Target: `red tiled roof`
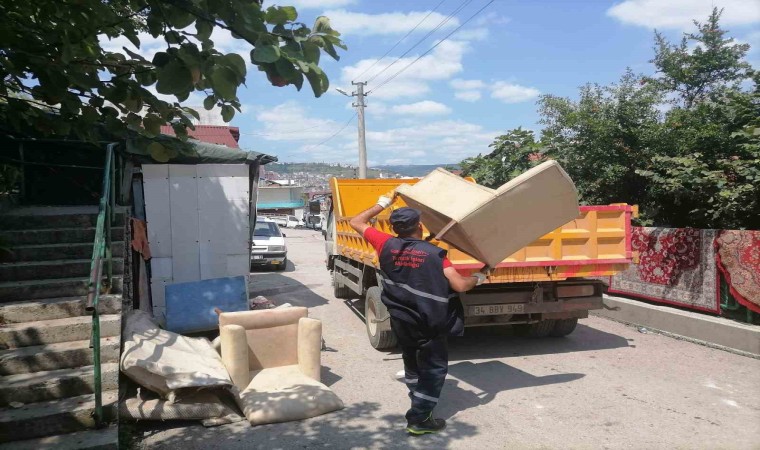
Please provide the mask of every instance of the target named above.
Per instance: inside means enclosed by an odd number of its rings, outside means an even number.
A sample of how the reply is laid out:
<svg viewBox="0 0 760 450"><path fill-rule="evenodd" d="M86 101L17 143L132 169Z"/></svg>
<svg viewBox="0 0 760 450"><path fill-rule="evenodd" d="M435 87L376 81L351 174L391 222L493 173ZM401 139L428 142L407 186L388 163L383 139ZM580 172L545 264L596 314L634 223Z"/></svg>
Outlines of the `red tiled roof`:
<svg viewBox="0 0 760 450"><path fill-rule="evenodd" d="M240 136L238 127L221 126L213 125L196 125L194 130L188 128L188 132L189 136L204 142L223 145L233 148L239 148L238 141ZM167 125L161 127L161 133L174 136L175 134L171 126Z"/></svg>

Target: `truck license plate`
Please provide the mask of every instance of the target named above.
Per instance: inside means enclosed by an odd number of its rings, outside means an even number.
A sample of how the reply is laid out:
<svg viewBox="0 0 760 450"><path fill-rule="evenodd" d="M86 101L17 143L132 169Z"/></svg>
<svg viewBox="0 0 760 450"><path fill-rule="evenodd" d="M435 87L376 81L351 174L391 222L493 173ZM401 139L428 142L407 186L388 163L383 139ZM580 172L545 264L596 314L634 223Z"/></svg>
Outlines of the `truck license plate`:
<svg viewBox="0 0 760 450"><path fill-rule="evenodd" d="M470 315L475 316L502 315L500 314L520 314L524 313L524 304L495 304L493 305L482 305L470 306L469 309Z"/></svg>
<svg viewBox="0 0 760 450"><path fill-rule="evenodd" d="M263 259L263 255L253 255L253 259Z"/></svg>

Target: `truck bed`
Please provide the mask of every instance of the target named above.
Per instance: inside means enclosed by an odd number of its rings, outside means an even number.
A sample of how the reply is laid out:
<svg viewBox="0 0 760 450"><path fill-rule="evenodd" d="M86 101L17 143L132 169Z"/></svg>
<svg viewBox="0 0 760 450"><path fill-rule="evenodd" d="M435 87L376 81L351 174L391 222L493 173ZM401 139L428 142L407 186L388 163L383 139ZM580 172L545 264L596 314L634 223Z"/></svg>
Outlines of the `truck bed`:
<svg viewBox="0 0 760 450"><path fill-rule="evenodd" d="M623 270L634 260L631 248L631 219L637 212L637 207L625 204L596 206L581 206L578 218L547 234L511 255L498 264L490 278L489 283L500 283L558 281L570 278L610 276ZM335 254L378 268L377 255L372 247L348 225L349 220L358 213L373 205L379 196L403 183L414 184L418 179L331 179L333 197L333 212L336 223ZM469 255L442 242L433 240L434 244L449 251L449 258L454 266L463 274L481 269L482 264ZM378 216L374 226L381 231L393 234L389 221L390 211L385 211ZM398 199L395 207L405 206L402 199Z"/></svg>

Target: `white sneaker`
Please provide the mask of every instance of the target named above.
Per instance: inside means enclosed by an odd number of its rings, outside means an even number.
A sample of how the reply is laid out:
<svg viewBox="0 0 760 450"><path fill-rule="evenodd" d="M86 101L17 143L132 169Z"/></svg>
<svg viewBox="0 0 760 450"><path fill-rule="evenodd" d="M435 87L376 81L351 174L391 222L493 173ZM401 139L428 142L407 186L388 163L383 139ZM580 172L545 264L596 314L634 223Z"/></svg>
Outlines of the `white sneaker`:
<svg viewBox="0 0 760 450"><path fill-rule="evenodd" d="M392 376L393 379L400 382L405 383L405 370L403 369L402 369L396 373L396 374Z"/></svg>

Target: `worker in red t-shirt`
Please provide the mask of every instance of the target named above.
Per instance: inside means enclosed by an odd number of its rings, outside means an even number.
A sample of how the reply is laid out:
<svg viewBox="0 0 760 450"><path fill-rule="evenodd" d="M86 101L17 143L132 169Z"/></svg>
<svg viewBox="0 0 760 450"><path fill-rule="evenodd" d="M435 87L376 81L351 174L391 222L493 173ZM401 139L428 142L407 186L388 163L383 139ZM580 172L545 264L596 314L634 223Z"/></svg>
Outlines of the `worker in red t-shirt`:
<svg viewBox="0 0 760 450"><path fill-rule="evenodd" d="M437 432L445 428L445 420L433 417L432 412L438 401L448 368L447 335L462 335L464 326L462 305L455 293L468 291L486 279L485 273L478 272L469 277L461 276L446 257L446 251L423 240L423 233L419 211L411 208L400 208L393 211L390 218L391 225L398 237L381 232L370 225L370 220L392 204L396 196L395 190L379 198L375 205L351 219L350 225L374 247L378 255L380 268L379 283L382 288L381 300L388 310L392 329L400 342L404 363L404 380L408 387L411 407L406 414L408 432L417 435Z"/></svg>

